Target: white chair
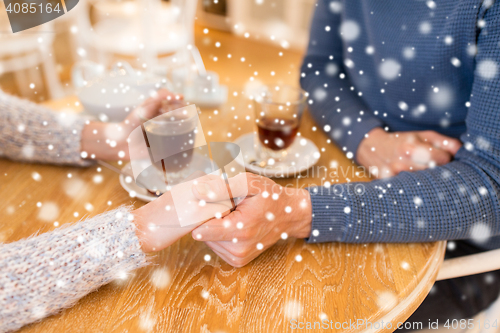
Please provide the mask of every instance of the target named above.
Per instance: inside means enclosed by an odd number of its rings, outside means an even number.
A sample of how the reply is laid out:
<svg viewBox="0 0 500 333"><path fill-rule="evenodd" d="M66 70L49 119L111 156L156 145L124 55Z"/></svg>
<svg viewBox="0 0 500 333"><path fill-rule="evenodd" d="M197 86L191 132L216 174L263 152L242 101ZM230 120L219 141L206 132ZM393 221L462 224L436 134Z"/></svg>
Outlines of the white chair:
<svg viewBox="0 0 500 333"><path fill-rule="evenodd" d="M442 265L438 274L436 281L471 275L492 271L500 269L500 249L499 249L486 252L445 260Z"/></svg>
<svg viewBox="0 0 500 333"><path fill-rule="evenodd" d="M158 66L158 56L178 52L194 42L194 20L197 0L172 0L168 3L158 0L141 0L124 2L96 0L81 0L78 10L77 27L78 32L75 37L79 39L80 49L79 55L83 58L88 58L107 66L114 62L116 57L129 57L137 60L140 67L150 69ZM96 23L92 24L90 15L92 7Z"/></svg>
<svg viewBox="0 0 500 333"><path fill-rule="evenodd" d="M53 22L49 22L42 26L33 28L25 32L19 32L15 34L9 33L0 33L0 75L8 73L14 73L15 79L19 90L22 95L26 97L33 95L33 89L43 84L43 78L45 78L45 86L50 98L60 98L64 96L63 90L56 67L52 46L54 41ZM10 31L10 27L6 23L8 22L7 18L2 16L7 13L4 10L1 18L0 16L1 25L0 30L5 31ZM1 1L0 12L4 9ZM42 73L39 68L43 69L43 76Z"/></svg>
<svg viewBox="0 0 500 333"><path fill-rule="evenodd" d="M500 249L497 249L481 253L445 260L440 269L436 281L437 281L483 273L500 269ZM489 308L475 316L474 321L475 324L473 329L452 330L442 327L436 330L429 330L425 333L453 333L457 332L466 333L495 333L500 332L500 299L497 299ZM486 329L483 324L487 320L492 324L496 319L499 328L490 327ZM481 321L481 326L477 324Z"/></svg>
<svg viewBox="0 0 500 333"><path fill-rule="evenodd" d="M253 0L227 0L228 16L228 20L232 23L231 28L235 34L242 35L248 33L250 38L257 38L261 41L277 44L286 49L291 48L302 50L307 46L309 35L309 27L316 1L314 0L277 0L273 1Z"/></svg>

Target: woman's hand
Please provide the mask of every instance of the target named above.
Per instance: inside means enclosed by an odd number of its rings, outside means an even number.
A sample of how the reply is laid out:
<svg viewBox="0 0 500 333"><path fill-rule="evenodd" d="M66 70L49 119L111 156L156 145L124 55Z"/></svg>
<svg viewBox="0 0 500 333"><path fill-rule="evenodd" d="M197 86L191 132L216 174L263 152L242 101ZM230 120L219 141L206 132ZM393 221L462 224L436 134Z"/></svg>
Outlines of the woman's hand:
<svg viewBox="0 0 500 333"><path fill-rule="evenodd" d="M371 174L379 178L384 178L393 176L402 171L415 171L449 163L462 145L459 140L438 133L434 131L421 131L399 132L389 133L380 128L375 128L369 132L368 137L362 140L357 151L357 159L360 164L370 170Z"/></svg>
<svg viewBox="0 0 500 333"><path fill-rule="evenodd" d="M247 196L244 200L238 204L235 210L228 215L220 219L213 219L193 230L192 235L195 240L204 241L215 253L232 266L241 267L248 263L279 240L289 237L304 238L309 236L311 227L312 211L309 192L306 190L280 186L270 179L249 173L245 173L229 179L230 188L233 197ZM199 199L207 202L215 202L227 198L228 194L226 184L219 178L205 182L200 181L192 187L194 195Z"/></svg>
<svg viewBox="0 0 500 333"><path fill-rule="evenodd" d="M164 89L157 91L157 95L146 100L137 108L130 113L125 120L120 123L113 123L91 122L85 126L82 132L81 146L82 158L88 158L114 161L121 160L129 160L129 152L127 142L127 138L134 129L142 123L138 114L143 113L147 118L151 118L157 115L163 100L174 99L181 99L182 97Z"/></svg>
<svg viewBox="0 0 500 333"><path fill-rule="evenodd" d="M137 228L136 233L140 240L143 251L146 252L159 251L167 247L208 220L219 214L223 216L227 215L230 211L231 204L226 194L226 199L218 202L204 202L201 204L199 199L196 198L192 190L192 184L204 179L213 179L211 175L207 175L203 172L197 171L192 174L184 180L184 182L173 187L169 192L165 192L162 196L138 209L133 212L134 222ZM184 220L181 227L180 219ZM173 200L173 195L177 197Z"/></svg>

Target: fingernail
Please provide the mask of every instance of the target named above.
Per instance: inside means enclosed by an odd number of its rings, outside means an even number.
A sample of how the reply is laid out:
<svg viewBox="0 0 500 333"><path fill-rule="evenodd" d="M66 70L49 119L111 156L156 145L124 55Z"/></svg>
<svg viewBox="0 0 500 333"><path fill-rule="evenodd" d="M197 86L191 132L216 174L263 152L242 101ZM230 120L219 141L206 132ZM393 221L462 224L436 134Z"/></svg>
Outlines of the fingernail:
<svg viewBox="0 0 500 333"><path fill-rule="evenodd" d="M208 194L211 190L210 186L206 183L199 183L195 185L197 192L201 195L208 195Z"/></svg>

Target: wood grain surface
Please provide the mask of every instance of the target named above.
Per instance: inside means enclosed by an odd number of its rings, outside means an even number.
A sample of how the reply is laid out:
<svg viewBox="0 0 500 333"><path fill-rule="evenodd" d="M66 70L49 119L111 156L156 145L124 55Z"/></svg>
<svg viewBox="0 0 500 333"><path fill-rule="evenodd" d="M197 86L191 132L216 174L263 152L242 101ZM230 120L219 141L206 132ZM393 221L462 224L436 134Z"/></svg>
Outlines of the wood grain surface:
<svg viewBox="0 0 500 333"><path fill-rule="evenodd" d="M302 331L321 332L319 321L326 319L334 331L357 332L366 330L366 325L354 328L338 327L342 323L361 319L372 323L374 331L390 331L387 322L395 329L397 322L404 322L425 298L432 285L443 258L446 243L404 244L307 244L302 240L289 239L281 241L244 268L236 269L219 259L204 243L195 241L188 235L167 249L151 256L152 265L134 272L124 280L115 281L84 297L73 307L37 323L24 327L22 332L293 332L290 320L316 323L316 329ZM131 197L120 186L117 173L97 166L82 168L27 164L0 159L0 242L12 242L37 233L47 232L63 224L90 217L123 204L131 204L138 208L143 203ZM207 141L230 141L253 130L253 116L242 93L250 78L268 83L284 83L296 85L301 57L299 53L280 49L215 31L204 34L198 27L197 42L208 69L215 70L221 75L221 83L229 85L231 98L224 107L217 109L203 109L201 117ZM306 186L316 184L368 180L358 168L341 153L315 125L306 113L300 129L301 135L314 141L322 152L318 166L342 166L342 172L327 177L309 172L299 177L277 180L282 185ZM52 102L47 104L55 109L80 110L74 97ZM55 211L50 219L41 211L50 203ZM221 43L221 48L214 47L217 41Z"/></svg>

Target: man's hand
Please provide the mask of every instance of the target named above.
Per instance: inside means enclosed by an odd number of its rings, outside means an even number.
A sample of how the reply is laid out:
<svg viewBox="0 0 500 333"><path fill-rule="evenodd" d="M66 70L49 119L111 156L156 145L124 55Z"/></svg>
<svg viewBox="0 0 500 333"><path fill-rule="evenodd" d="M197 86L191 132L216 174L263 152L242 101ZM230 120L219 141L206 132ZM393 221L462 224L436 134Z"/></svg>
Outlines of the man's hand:
<svg viewBox="0 0 500 333"><path fill-rule="evenodd" d="M460 141L454 138L448 137L433 131L421 131L399 132L389 133L380 128L375 128L369 132L368 137L362 140L357 151L357 160L363 166L370 169L372 173L379 178L385 178L393 176L402 171L415 171L449 163L453 157L462 145ZM377 172L373 172L373 167L377 167Z"/></svg>
<svg viewBox="0 0 500 333"><path fill-rule="evenodd" d="M127 138L134 129L141 124L140 113L147 118L153 118L158 114L162 101L169 99L182 98L182 96L177 96L168 90L160 89L155 96L149 98L129 114L125 120L120 123L105 123L92 121L83 128L81 143L82 158L88 158L114 161L121 160L129 160L129 151L127 143Z"/></svg>
<svg viewBox="0 0 500 333"><path fill-rule="evenodd" d="M309 191L281 186L270 179L249 173L245 173L229 179L232 197L236 198L247 195L245 199L240 203L232 213L220 219L213 219L193 230L192 235L195 240L203 241L217 254L232 266L241 267L247 264L280 239L284 239L288 237L304 238L309 236L311 227L312 213ZM209 181L199 182L193 186L193 193L199 199L207 202L216 202L227 197L227 187L225 182L219 177Z"/></svg>

